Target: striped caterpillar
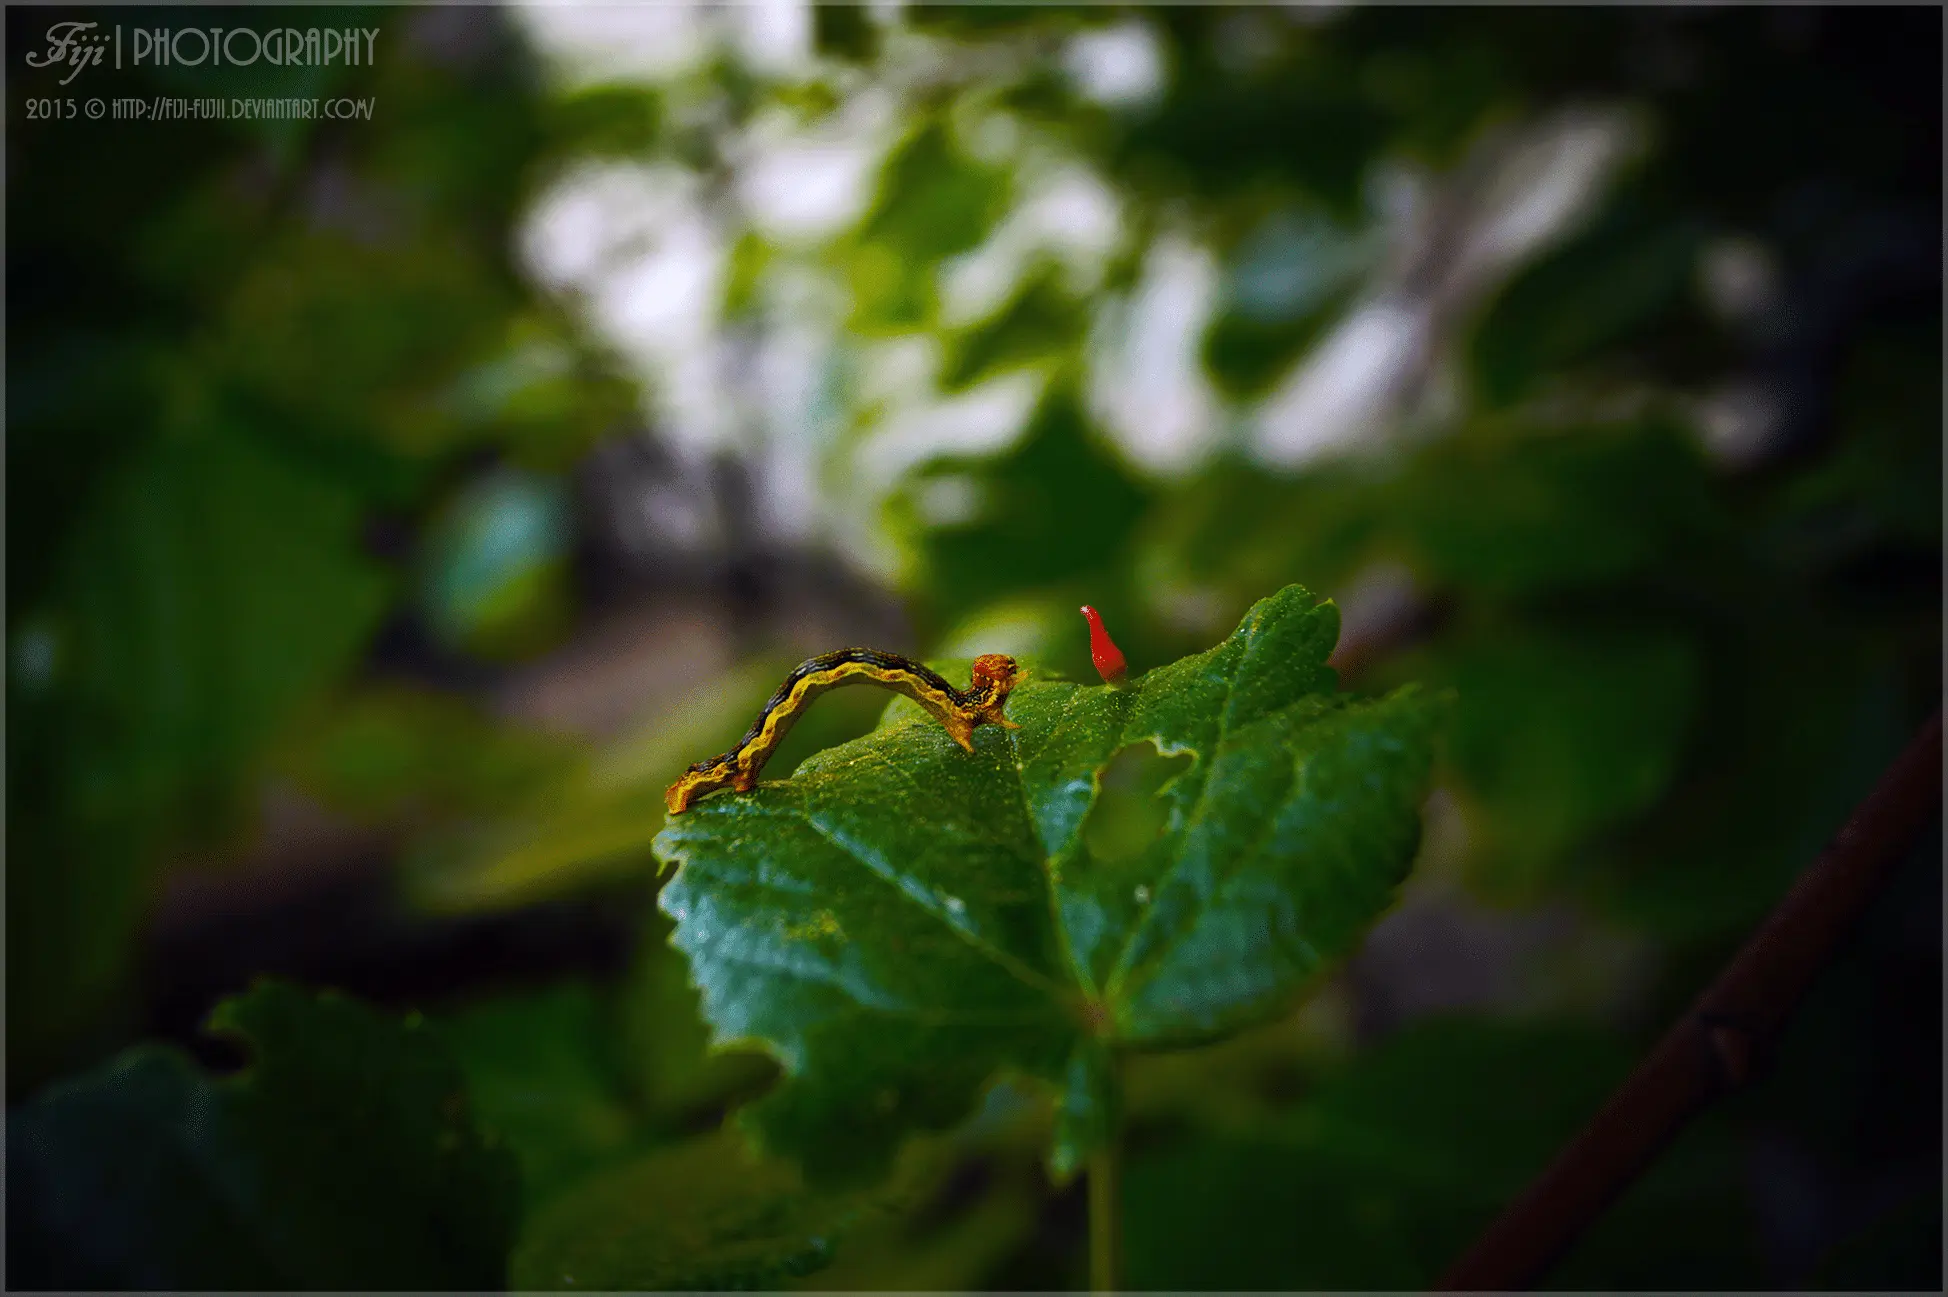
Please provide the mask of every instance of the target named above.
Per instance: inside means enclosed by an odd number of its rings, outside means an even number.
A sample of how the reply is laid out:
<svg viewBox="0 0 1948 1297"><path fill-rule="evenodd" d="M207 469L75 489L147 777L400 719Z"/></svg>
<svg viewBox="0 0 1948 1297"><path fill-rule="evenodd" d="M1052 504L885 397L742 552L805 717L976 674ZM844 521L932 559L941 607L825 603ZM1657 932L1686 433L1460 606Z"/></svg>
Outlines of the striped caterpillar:
<svg viewBox="0 0 1948 1297"><path fill-rule="evenodd" d="M722 755L691 765L666 791L666 806L672 815L686 811L698 797L726 788L746 793L755 787L760 771L804 710L823 692L850 684L876 685L910 697L938 721L962 748L972 753L971 732L984 722L1019 729L1002 714L1008 695L1025 674L1012 657L998 654L982 655L973 661L970 689L958 690L929 668L896 654L863 648L845 648L808 659L793 670L760 711L755 722L736 745Z"/></svg>

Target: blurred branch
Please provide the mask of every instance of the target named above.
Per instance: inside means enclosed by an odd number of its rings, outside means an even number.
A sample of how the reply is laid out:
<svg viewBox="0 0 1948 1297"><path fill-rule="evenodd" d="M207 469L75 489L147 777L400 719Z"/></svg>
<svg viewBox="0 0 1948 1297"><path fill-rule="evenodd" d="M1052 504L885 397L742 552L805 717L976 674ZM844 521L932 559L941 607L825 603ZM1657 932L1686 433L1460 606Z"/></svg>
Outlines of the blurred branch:
<svg viewBox="0 0 1948 1297"><path fill-rule="evenodd" d="M1942 719L1938 709L1820 855L1715 982L1673 1027L1585 1130L1439 1281L1437 1290L1506 1290L1526 1287L1547 1272L1609 1204L1647 1168L1692 1117L1721 1094L1750 1080L1757 1052L1776 1033L1897 861L1941 805Z"/></svg>

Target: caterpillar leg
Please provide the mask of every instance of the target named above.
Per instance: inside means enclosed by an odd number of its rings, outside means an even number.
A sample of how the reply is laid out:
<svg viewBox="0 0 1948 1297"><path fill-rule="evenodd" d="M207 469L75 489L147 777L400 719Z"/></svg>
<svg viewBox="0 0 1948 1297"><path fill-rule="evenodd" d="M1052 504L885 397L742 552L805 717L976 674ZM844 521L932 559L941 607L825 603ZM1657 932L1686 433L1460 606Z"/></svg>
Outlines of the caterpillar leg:
<svg viewBox="0 0 1948 1297"><path fill-rule="evenodd" d="M1016 730L1022 727L1008 719L1003 713L1005 698L982 706L972 711L971 716L973 725L984 723L991 723L1005 729Z"/></svg>
<svg viewBox="0 0 1948 1297"><path fill-rule="evenodd" d="M978 717L971 718L963 714L949 713L941 718L944 727L952 739L965 751L971 754L974 750L971 739L972 731L979 722Z"/></svg>

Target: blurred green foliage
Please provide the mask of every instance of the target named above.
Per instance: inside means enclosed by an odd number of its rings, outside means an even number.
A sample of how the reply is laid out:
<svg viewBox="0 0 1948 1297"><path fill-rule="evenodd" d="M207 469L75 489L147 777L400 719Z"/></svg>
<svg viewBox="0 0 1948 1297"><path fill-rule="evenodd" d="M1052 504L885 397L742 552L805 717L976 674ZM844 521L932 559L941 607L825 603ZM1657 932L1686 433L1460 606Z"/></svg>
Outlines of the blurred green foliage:
<svg viewBox="0 0 1948 1297"><path fill-rule="evenodd" d="M1443 1018L1415 1025L1355 1062L1325 1071L1305 1100L1269 1127L1256 1124L1198 1139L1174 1139L1134 1165L1128 1189L1132 1287L1170 1290L1200 1281L1220 1289L1249 1290L1284 1284L1303 1289L1377 1287L1407 1290L1426 1287L1548 1160L1626 1073L1629 1060L1617 1042L1578 1024L1505 1025ZM1197 1246L1214 1233L1242 1244L1215 1254ZM1520 1087L1497 1084L1514 1075L1524 1078Z"/></svg>
<svg viewBox="0 0 1948 1297"><path fill-rule="evenodd" d="M396 115L386 131L344 132L291 122L186 125L159 149L153 131L88 129L86 173L65 166L76 141L27 131L11 151L24 203L8 234L13 302L34 325L15 336L9 390L10 548L10 905L18 917L9 1007L11 1053L22 1078L44 1077L114 1001L158 864L186 846L231 840L247 816L238 798L294 711L352 671L403 591L402 574L368 548L373 514L425 508L456 458L488 445L523 455L540 423L546 461L557 466L616 416L620 388L590 369L539 406L535 367L488 390L477 375L543 343L542 311L518 288L500 245L541 139L539 103L507 47L469 70L411 57L331 73L328 90L383 95ZM391 29L396 14L319 10L317 21ZM192 72L161 68L158 93L184 93Z"/></svg>
<svg viewBox="0 0 1948 1297"><path fill-rule="evenodd" d="M1628 952L1581 1015L1529 1018L1490 996L1432 1019L1388 1017L1385 959L1332 976L1294 1015L1202 1052L1147 1058L1131 1072L1126 1236L1131 1284L1194 1288L1425 1285L1548 1157L1810 860L1939 697L1941 609L1940 16L1938 11L1119 7L818 5L807 24L824 61L785 71L727 45L674 71L564 80L509 13L317 7L304 23L380 29L373 67L120 70L102 94L374 96L371 122L30 120L21 99L70 95L58 69L8 69L8 989L10 1278L88 1287L764 1284L1053 1288L1081 1283L1079 1201L1040 1169L1057 1117L1045 1097L969 1075L978 1114L913 1158L874 1207L803 1190L792 1167L745 1162L713 1128L778 1082L778 1063L754 1049L709 1050L688 965L653 906L662 788L684 763L727 748L797 654L748 636L727 669L598 743L511 718L501 685L599 622L589 452L669 423L670 366L631 354L595 284L539 289L520 264L528 214L581 163L672 169L694 180L726 242L714 310L745 339L818 315L785 290L809 274L838 293L817 399L784 420L790 470L859 535L927 657L1022 653L1052 679L1091 680L1077 603L1100 607L1137 672L1210 647L1257 598L1296 582L1340 599L1348 627L1335 665L1362 696L1422 678L1457 694L1418 893L1518 923L1571 914L1571 946L1521 966L1536 984L1573 980L1598 933ZM1686 1135L1549 1279L1556 1287L1940 1286L1940 906L1937 837L1920 848L1784 1037L1771 1073ZM438 1028L274 986L218 1011L254 1061L224 1080L139 1038L179 973L144 954L179 869L242 860L265 835L265 787L294 790L396 860L394 909L370 938L592 899L640 932L620 967L562 975L480 961L423 1000ZM1366 304L1432 302L1427 399L1334 454L1269 455L1252 423ZM1172 240L1208 253L1208 301L1186 345L1218 408L1203 457L1159 468L1104 411L1104 357ZM1633 141L1577 219L1493 274L1467 253L1470 204L1492 209L1495 149L1561 113L1621 107ZM867 90L891 105L854 214L824 235L783 237L739 207L747 136L840 120ZM870 455L908 399L981 396L990 380L1035 384L1018 427L920 449L883 475ZM31 52L66 17L135 26L288 25L291 11L8 10L8 49ZM1123 861L1171 771L1139 750L1111 768L1091 855ZM822 700L765 772L774 777L901 714L862 689ZM1052 161L1097 181L1117 214L1099 248L1072 207L1020 233ZM1157 76L1128 94L1091 91L1075 51L1137 31ZM1012 277L965 307L970 269L1003 236L1029 244ZM882 350L921 341L932 359L898 391L873 385ZM1138 347L1105 386L1144 402L1162 358ZM663 554L671 601L714 570ZM816 584L785 564L758 600ZM353 979L362 945L315 980Z"/></svg>
<svg viewBox="0 0 1948 1297"><path fill-rule="evenodd" d="M562 1201L539 1215L515 1257L512 1286L524 1290L703 1290L775 1288L780 1280L818 1270L828 1261L836 1239L869 1204L863 1200L809 1198L789 1164L755 1163L740 1137L727 1131L651 1153L619 1170L591 1177Z"/></svg>
<svg viewBox="0 0 1948 1297"><path fill-rule="evenodd" d="M245 1073L216 1081L173 1050L150 1046L131 1052L106 1069L57 1086L14 1115L8 1126L9 1173L18 1204L9 1214L11 1280L26 1287L352 1289L395 1283L430 1289L500 1287L518 1215L519 1178L512 1156L481 1137L473 1125L465 1079L431 1027L417 1014L400 1023L339 995L318 996L270 982L218 1007L210 1027L243 1043L253 1055Z"/></svg>

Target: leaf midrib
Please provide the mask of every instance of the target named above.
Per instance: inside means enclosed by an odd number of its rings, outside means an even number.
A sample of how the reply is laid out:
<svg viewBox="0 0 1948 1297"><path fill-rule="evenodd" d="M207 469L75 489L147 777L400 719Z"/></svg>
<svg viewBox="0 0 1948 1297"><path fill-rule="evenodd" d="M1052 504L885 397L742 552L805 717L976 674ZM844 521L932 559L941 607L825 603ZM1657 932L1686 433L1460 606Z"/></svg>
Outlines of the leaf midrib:
<svg viewBox="0 0 1948 1297"><path fill-rule="evenodd" d="M886 868L836 830L821 821L809 805L787 808L810 830L845 856L855 861L871 875L919 910L940 923L997 967L1024 984L1048 996L1057 1008L1071 997L1069 990L1003 949L957 923L950 917L905 886L897 873Z"/></svg>
<svg viewBox="0 0 1948 1297"><path fill-rule="evenodd" d="M1100 1015L1088 1011L1101 996L1094 979L1078 958L1062 915L1052 866L1054 858L1046 851L1029 797L1020 749L1020 731L1006 731L1012 763L1016 776L1016 789L1020 797L1024 821L1040 862L1040 873L1044 881L1051 924L1061 948L1064 961L1075 980L1075 990L1085 1003L1084 1021L1094 1023ZM1076 685L1064 701L1061 714L1048 731L1044 746L1050 746L1072 717L1077 700L1085 696L1087 686ZM1099 769L1091 773L1092 787L1100 793Z"/></svg>

